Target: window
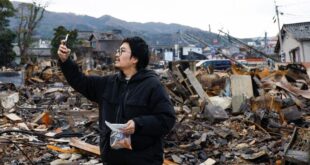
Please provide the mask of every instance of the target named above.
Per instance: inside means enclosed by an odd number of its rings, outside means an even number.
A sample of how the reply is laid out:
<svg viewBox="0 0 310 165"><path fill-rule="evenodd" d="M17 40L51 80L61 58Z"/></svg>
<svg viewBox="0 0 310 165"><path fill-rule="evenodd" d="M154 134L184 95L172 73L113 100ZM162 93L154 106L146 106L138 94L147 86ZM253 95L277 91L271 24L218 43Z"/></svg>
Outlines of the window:
<svg viewBox="0 0 310 165"><path fill-rule="evenodd" d="M91 41L91 47L96 48L96 41Z"/></svg>

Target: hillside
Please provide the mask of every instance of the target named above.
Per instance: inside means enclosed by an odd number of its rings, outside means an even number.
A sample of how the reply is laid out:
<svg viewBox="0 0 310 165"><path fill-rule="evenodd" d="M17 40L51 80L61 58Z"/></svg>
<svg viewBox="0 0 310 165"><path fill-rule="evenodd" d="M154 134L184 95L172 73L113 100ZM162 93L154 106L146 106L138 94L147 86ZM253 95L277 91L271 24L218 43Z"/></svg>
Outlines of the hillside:
<svg viewBox="0 0 310 165"><path fill-rule="evenodd" d="M59 26L63 26L69 29L77 29L81 31L95 31L99 32L104 31L110 31L114 29L118 29L121 30L124 36L128 36L139 35L143 37L152 44L163 45L173 45L178 43L186 45L187 44L199 44L202 46L201 44L194 41L188 41L181 35L186 33L194 35L207 43L211 44L213 40L217 38L216 34L204 31L197 28L182 25L178 24L169 24L153 22L143 23L133 22L129 22L115 18L111 16L107 15L97 18L85 15L78 15L71 13L61 13L46 11L44 17L40 23L39 27L36 31L36 35L41 38L49 39L53 37L53 30ZM16 29L18 22L17 18L13 17L10 22L10 26L12 29ZM14 6L17 7L20 2L13 2Z"/></svg>

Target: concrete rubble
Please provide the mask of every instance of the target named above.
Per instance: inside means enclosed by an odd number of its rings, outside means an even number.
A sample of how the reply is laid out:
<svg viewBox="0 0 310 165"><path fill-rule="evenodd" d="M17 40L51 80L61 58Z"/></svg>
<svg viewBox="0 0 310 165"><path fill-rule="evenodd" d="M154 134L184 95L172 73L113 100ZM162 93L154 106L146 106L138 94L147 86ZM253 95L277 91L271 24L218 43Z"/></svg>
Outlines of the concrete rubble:
<svg viewBox="0 0 310 165"><path fill-rule="evenodd" d="M178 164L182 165L243 164L283 164L287 162L298 164L310 164L310 155L310 80L306 68L298 64L289 64L274 70L266 68L256 68L248 71L237 65L233 65L229 71L197 70L192 70L175 61L169 69L160 71L160 78L171 98L177 115L177 122L173 129L165 138L165 165ZM68 85L58 67L50 64L44 66L34 65L28 65L24 68L22 77L24 84L19 86L10 82L0 82L0 164L9 165L14 164L81 164L85 165L100 164L99 149L98 106L75 91ZM84 74L95 75L105 75L113 73L113 70L84 70ZM1 71L2 75L8 71Z"/></svg>

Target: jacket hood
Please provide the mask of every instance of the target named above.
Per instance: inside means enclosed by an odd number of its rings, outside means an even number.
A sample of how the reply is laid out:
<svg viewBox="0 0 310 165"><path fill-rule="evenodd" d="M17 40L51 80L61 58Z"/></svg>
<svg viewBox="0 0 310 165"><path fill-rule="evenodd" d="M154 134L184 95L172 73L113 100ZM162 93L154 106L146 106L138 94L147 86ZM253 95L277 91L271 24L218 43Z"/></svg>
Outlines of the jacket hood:
<svg viewBox="0 0 310 165"><path fill-rule="evenodd" d="M158 75L154 72L156 71L145 69L139 69L141 70L137 70L139 71L134 75L133 76L130 80L130 82L142 81L143 80L147 78L153 77L157 77L158 79ZM119 72L117 77L118 77L120 81L126 81L124 73L120 71L121 72Z"/></svg>

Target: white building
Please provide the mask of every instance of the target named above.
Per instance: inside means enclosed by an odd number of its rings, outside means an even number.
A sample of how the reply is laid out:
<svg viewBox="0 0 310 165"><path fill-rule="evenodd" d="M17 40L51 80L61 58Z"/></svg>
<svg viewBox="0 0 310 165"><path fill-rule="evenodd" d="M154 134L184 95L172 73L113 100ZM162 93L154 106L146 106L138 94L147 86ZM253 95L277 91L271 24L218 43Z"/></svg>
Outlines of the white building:
<svg viewBox="0 0 310 165"><path fill-rule="evenodd" d="M203 52L202 48L198 47L197 47L194 45L189 45L184 47L183 48L183 55L189 55L189 52L193 52L197 53L202 54Z"/></svg>
<svg viewBox="0 0 310 165"><path fill-rule="evenodd" d="M281 30L282 38L282 47L284 54L285 62L310 62L310 22L302 22L304 23L284 24ZM275 53L280 53L280 42L278 41L275 49Z"/></svg>

